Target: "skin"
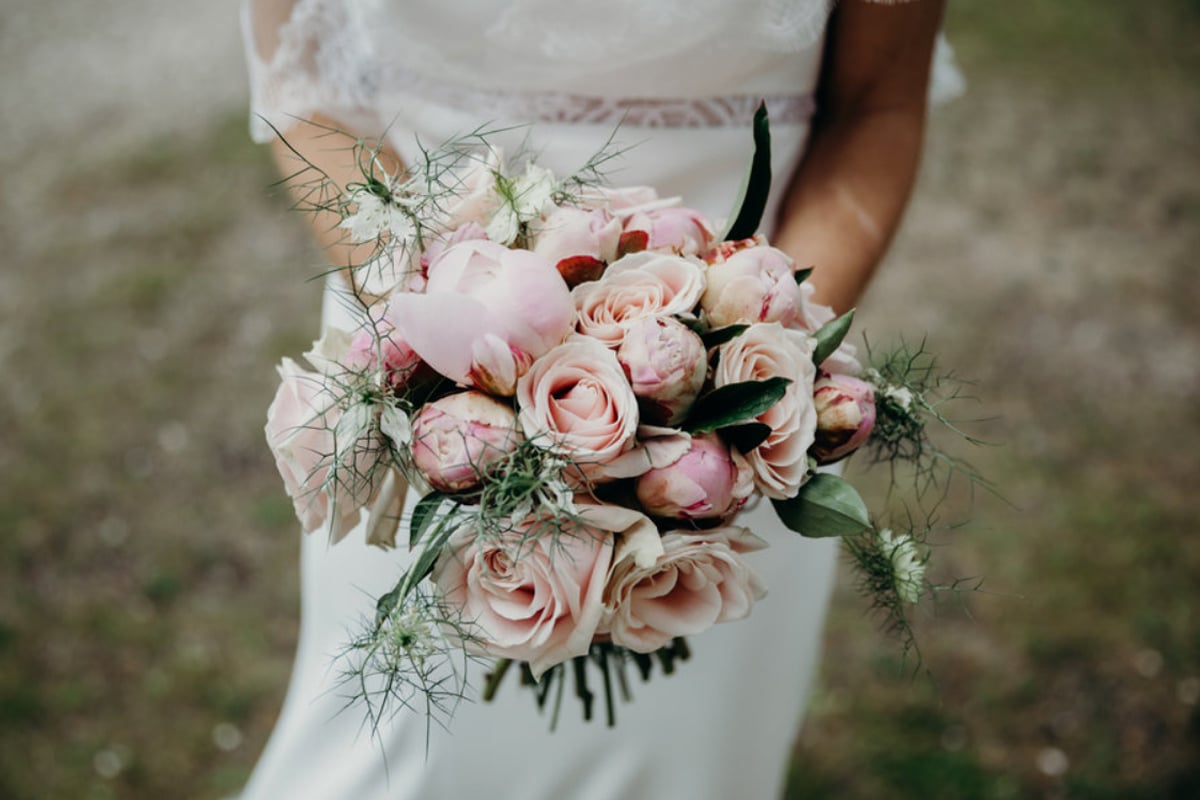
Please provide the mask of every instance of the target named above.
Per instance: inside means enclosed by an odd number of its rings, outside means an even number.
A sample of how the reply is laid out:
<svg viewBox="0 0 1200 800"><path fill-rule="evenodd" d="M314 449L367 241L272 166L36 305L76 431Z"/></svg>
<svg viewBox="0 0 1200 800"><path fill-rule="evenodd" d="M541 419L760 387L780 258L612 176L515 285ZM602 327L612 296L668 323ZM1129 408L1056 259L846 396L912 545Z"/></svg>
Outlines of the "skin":
<svg viewBox="0 0 1200 800"><path fill-rule="evenodd" d="M843 314L857 303L896 231L914 184L924 135L931 54L944 9L944 0L925 0L895 4L842 0L830 21L809 148L790 183L773 243L804 265L814 265L815 299Z"/></svg>

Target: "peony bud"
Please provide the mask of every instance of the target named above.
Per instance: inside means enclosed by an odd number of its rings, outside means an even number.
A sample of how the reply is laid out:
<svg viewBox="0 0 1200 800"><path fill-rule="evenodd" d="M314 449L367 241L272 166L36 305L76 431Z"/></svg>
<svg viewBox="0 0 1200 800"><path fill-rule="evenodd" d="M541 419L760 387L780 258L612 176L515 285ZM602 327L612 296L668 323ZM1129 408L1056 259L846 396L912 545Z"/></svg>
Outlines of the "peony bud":
<svg viewBox="0 0 1200 800"><path fill-rule="evenodd" d="M796 283L792 260L782 252L767 246L739 249L708 267L706 289L701 299L701 304L712 326L719 327L741 323L778 322L787 327L803 327L804 293Z"/></svg>
<svg viewBox="0 0 1200 800"><path fill-rule="evenodd" d="M814 404L817 414L817 429L814 443L810 451L819 464L828 464L840 460L865 443L873 429L876 415L873 386L852 376L835 374L824 376L814 383Z"/></svg>
<svg viewBox="0 0 1200 800"><path fill-rule="evenodd" d="M384 381L395 390L401 390L410 383L422 363L420 358L395 330L389 320L379 322L377 329L361 328L352 338L345 360L346 366L352 370L362 372L371 372L378 368L378 359L382 354Z"/></svg>
<svg viewBox="0 0 1200 800"><path fill-rule="evenodd" d="M491 467L516 448L520 440L513 409L478 391L467 391L444 397L423 406L412 421L412 460L436 490L452 493L466 492L476 488Z"/></svg>
<svg viewBox="0 0 1200 800"><path fill-rule="evenodd" d="M725 445L715 432L692 438L690 449L680 458L668 466L652 469L638 479L636 490L638 499L647 513L655 516L688 519L710 519L727 517L739 509L754 490L753 474L744 459Z"/></svg>
<svg viewBox="0 0 1200 800"><path fill-rule="evenodd" d="M618 360L629 377L634 393L640 400L644 421L656 424L674 425L681 421L701 390L707 371L706 350L700 337L681 323L671 317L648 317L630 323L617 353Z"/></svg>

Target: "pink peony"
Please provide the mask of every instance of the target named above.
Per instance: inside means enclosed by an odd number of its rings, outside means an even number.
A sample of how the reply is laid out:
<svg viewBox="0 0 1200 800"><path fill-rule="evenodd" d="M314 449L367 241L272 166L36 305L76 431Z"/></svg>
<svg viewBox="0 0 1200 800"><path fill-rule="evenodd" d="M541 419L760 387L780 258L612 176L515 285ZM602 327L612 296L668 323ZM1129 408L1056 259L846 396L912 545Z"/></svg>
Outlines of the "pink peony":
<svg viewBox="0 0 1200 800"><path fill-rule="evenodd" d="M476 488L491 467L515 449L520 440L515 414L511 408L478 391L466 391L444 397L423 406L413 418L411 452L414 463L434 489L450 493L465 492Z"/></svg>
<svg viewBox="0 0 1200 800"><path fill-rule="evenodd" d="M863 381L847 375L836 374L822 377L814 383L814 405L817 416L817 427L815 440L811 452L819 464L830 464L847 456L867 441L874 427L876 412L873 386Z"/></svg>
<svg viewBox="0 0 1200 800"><path fill-rule="evenodd" d="M709 266L706 274L707 286L700 303L712 327L722 327L738 323L778 322L787 327L804 327L798 323L804 319L804 297L802 287L796 283L793 262L781 251L771 247L761 246L738 250L724 260Z"/></svg>
<svg viewBox="0 0 1200 800"><path fill-rule="evenodd" d="M287 492L305 533L327 530L332 541L338 542L357 524L362 507L370 502L376 488L364 476L369 474L379 444L374 427L362 440L345 443L338 441L335 432L343 414L334 402L322 375L302 370L292 359L284 359L279 368L281 383L268 411L265 433ZM352 463L343 464L331 481L330 470L338 450Z"/></svg>
<svg viewBox="0 0 1200 800"><path fill-rule="evenodd" d="M633 391L642 401L643 417L654 423L672 425L681 421L700 392L707 373L707 355L703 342L698 335L681 323L671 317L647 317L630 323L617 353L618 360L628 375Z"/></svg>
<svg viewBox="0 0 1200 800"><path fill-rule="evenodd" d="M728 517L742 507L754 490L753 473L743 456L733 451L714 433L693 437L689 450L673 463L652 469L637 479L636 490L638 501L647 513L655 516L685 519L715 519Z"/></svg>
<svg viewBox="0 0 1200 800"><path fill-rule="evenodd" d="M679 206L649 209L632 212L625 221L624 228L625 235L641 231L645 236L644 249L659 252L667 252L685 256L705 256L714 238L710 223L696 210Z"/></svg>
<svg viewBox="0 0 1200 800"><path fill-rule="evenodd" d="M483 655L512 658L528 662L536 678L550 667L588 652L603 615L602 596L613 555L613 535L606 531L584 526L564 530L564 521L529 518L499 536L475 537L469 525L452 534L447 552L441 556L434 569L433 580L448 604L457 611L472 636L464 643L468 649Z"/></svg>
<svg viewBox="0 0 1200 800"><path fill-rule="evenodd" d="M398 331L418 355L436 371L458 383L498 395L511 396L519 378L534 360L565 339L574 324L574 311L569 291L553 266L544 259L528 251L510 250L494 242L471 240L452 245L430 266L428 284L425 294L397 294L391 299L390 316Z"/></svg>
<svg viewBox="0 0 1200 800"><path fill-rule="evenodd" d="M554 264L569 286L599 278L606 265L615 260L621 233L621 222L602 209L587 210L568 206L557 208L543 219L529 223L529 231L533 239L531 250Z"/></svg>
<svg viewBox="0 0 1200 800"><path fill-rule="evenodd" d="M749 615L755 602L765 596L765 584L739 554L766 546L762 541L743 528L729 527L693 533L678 531L665 533L661 540L663 551L652 566L641 566L620 551L604 593L607 618L602 630L610 635L614 643L638 652L648 653L663 647L676 637L702 633L715 624L742 619Z"/></svg>
<svg viewBox="0 0 1200 800"><path fill-rule="evenodd" d="M516 394L521 425L528 439L543 439L548 448L579 464L582 474L597 479L603 477L603 466L633 448L639 419L637 401L613 352L594 340L583 337L575 337L542 356L518 382Z"/></svg>
<svg viewBox="0 0 1200 800"><path fill-rule="evenodd" d="M811 400L816 369L812 363L812 339L799 331L786 329L777 323L758 323L750 326L745 332L719 348L719 359L714 372L714 385L718 387L737 382L783 377L791 380L783 397L756 419L773 429L767 439L746 456L755 476L756 485L765 496L775 499L788 499L796 495L808 476L807 452L814 440L817 416Z"/></svg>
<svg viewBox="0 0 1200 800"><path fill-rule="evenodd" d="M600 280L579 285L571 292L579 312L578 331L614 348L620 345L627 325L641 318L691 313L704 290L703 264L696 259L646 252L625 256L609 266Z"/></svg>

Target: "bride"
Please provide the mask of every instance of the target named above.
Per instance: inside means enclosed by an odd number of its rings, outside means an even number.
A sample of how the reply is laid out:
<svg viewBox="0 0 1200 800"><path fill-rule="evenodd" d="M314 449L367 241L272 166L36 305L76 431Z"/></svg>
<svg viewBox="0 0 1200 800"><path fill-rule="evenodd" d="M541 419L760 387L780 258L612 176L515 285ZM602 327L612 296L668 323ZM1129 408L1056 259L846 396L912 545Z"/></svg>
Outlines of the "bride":
<svg viewBox="0 0 1200 800"><path fill-rule="evenodd" d="M242 14L252 81L255 139L272 144L286 174L297 169L291 147L336 178L353 180L354 167L310 120L382 139L396 165L417 158L417 142L434 145L485 124L525 126L506 135L517 142L530 138L541 164L565 175L580 167L614 132L626 146L614 182L648 184L717 218L729 212L750 155L750 116L762 97L770 108L775 184L764 231L801 266L813 265L817 299L842 312L855 304L892 237L912 186L921 147L932 58L944 0L842 1L831 14L829 0L699 0L668 2L551 0L247 0ZM427 730L423 716L401 714L370 734L359 708L345 709L332 656L403 569L404 551L380 552L354 533L335 547L320 537L305 537L302 553L302 623L294 673L277 727L241 798L248 800L459 798L768 798L781 796L786 765L815 670L836 555L833 540L808 540L785 531L763 505L742 522L772 543L755 564L771 590L749 619L694 637L692 658L672 676L634 687L634 703L618 707L618 726L584 722L568 707L553 734L526 692L504 685L493 703L460 704L450 730ZM355 263L332 219L312 221L333 265ZM325 323L354 326L338 296L347 285L336 275L327 283Z"/></svg>

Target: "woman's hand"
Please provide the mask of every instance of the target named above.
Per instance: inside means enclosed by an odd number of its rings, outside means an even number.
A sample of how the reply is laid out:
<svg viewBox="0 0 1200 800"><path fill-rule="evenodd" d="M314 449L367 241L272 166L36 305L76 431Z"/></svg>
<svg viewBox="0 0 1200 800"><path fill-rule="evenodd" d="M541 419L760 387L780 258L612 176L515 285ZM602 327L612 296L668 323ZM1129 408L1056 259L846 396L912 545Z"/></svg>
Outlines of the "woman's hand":
<svg viewBox="0 0 1200 800"><path fill-rule="evenodd" d="M816 267L811 279L816 289L815 299L842 313L857 303L897 228L915 180L923 140L931 59L944 8L944 0L918 0L895 4L842 0L831 18L817 96L818 108L807 153L791 180L784 200L774 244L795 258L799 267Z"/></svg>

